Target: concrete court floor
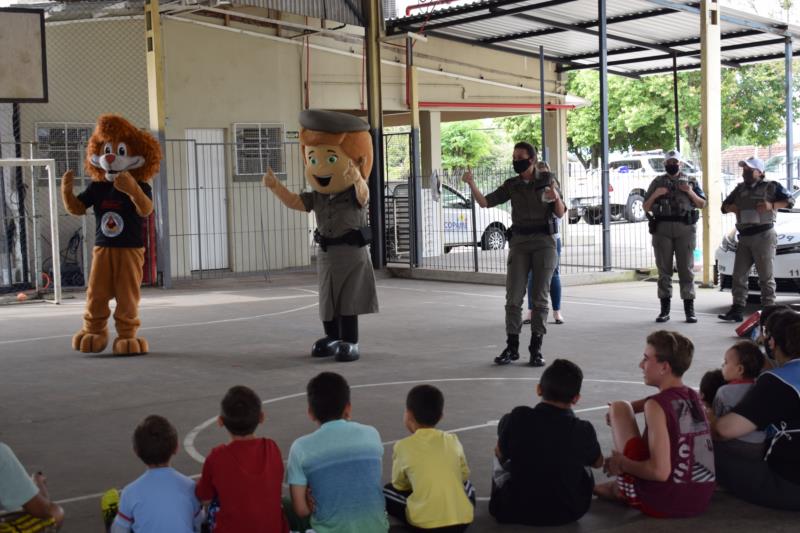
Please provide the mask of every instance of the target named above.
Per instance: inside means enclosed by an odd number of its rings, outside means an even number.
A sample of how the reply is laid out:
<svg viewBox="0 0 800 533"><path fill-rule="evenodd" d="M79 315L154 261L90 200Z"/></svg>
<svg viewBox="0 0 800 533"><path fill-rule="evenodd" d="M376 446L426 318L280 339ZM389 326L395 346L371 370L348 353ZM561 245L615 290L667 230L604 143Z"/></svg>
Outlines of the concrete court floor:
<svg viewBox="0 0 800 533"><path fill-rule="evenodd" d="M66 533L101 532L97 494L112 486L122 487L144 471L131 449L131 434L138 421L152 412L164 415L176 425L183 443L172 464L187 475L200 473L198 458L227 437L216 425L202 426L218 413L218 403L227 388L237 383L252 386L266 402L267 422L258 432L276 440L286 458L292 440L316 428L307 418L304 388L308 378L325 369L343 373L351 384L355 419L376 426L387 445L384 461L384 481L390 480L391 442L406 435L402 420L405 394L414 383L429 381L440 387L447 398L442 429L458 429L480 498L472 532L523 531L529 528L497 525L488 514L490 459L495 440L496 420L515 405L534 402L534 385L542 370L519 365L498 368L490 363L504 342L503 287L378 278L381 313L361 318L362 360L348 364L310 358L307 351L322 329L316 312L315 275L300 274L271 281L219 280L168 291L145 290L142 303L143 335L150 341L152 353L146 356L118 358L109 354L85 355L70 350L70 335L79 327L84 303L80 292L60 306L38 303L0 307L0 439L10 445L30 471L43 470L48 476L52 496L67 509ZM646 334L656 328L657 301L655 283L631 282L565 288L563 308L567 324L549 326L544 353L548 360L563 356L581 365L585 375L579 414L595 424L604 454L610 451L610 433L604 422L604 406L610 400L638 398L654 391L641 384L640 359ZM705 516L690 520L658 521L607 502L595 501L587 517L562 531L749 531L756 527L778 531L795 531L798 514L771 511L746 504L719 492ZM699 324L682 323L682 309L676 309L668 327L690 335L697 347L695 361L685 378L695 386L705 370L719 366L725 348L736 340L731 325L718 322L715 315L730 305L730 292L698 290ZM795 296L782 296L779 301L798 302Z"/></svg>

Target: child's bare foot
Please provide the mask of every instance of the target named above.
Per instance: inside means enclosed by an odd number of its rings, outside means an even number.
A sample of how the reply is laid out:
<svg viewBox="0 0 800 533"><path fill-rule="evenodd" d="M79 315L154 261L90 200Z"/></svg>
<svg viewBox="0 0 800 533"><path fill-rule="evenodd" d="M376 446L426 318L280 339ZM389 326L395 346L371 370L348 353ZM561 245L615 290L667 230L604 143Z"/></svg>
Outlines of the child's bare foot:
<svg viewBox="0 0 800 533"><path fill-rule="evenodd" d="M622 495L617 485L616 481L609 481L605 483L596 484L593 490L593 493L600 498L611 501L622 501L623 499Z"/></svg>

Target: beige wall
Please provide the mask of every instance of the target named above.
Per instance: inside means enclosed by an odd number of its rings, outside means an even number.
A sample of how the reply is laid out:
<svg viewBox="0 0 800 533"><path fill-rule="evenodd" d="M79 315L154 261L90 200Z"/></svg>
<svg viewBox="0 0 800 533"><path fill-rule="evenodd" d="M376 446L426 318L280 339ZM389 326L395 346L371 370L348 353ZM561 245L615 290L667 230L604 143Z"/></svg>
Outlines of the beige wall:
<svg viewBox="0 0 800 533"><path fill-rule="evenodd" d="M234 123L281 123L287 132L298 130L297 115L302 106L301 95L300 48L291 44L175 20L165 20L163 30L165 62L166 134L167 139L181 139L189 128L220 128L225 130L226 142L235 144ZM291 212L258 182L234 180L234 147L230 144L226 151L226 203L228 226L228 261L232 271L256 271L308 265L310 261L309 234L309 215L299 212ZM173 247L173 272L178 276L187 274L188 259L176 255L190 253L190 237L189 209L183 205L170 214L171 233L186 236ZM176 189L175 196L187 194L188 172L183 165L173 165L175 170L170 177L170 187ZM296 171L289 173L286 186L299 193L305 186L303 175ZM190 202L190 198L174 198L172 204Z"/></svg>

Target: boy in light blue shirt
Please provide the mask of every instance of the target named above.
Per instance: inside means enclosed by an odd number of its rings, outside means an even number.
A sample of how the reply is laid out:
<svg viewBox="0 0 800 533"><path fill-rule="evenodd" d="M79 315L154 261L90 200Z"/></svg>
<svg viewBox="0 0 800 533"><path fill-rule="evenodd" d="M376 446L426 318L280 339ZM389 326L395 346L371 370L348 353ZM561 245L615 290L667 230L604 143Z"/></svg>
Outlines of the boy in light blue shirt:
<svg viewBox="0 0 800 533"><path fill-rule="evenodd" d="M293 510L301 519L310 516L310 525L316 533L387 533L388 524L381 482L383 447L376 428L350 421L350 390L345 378L335 373L323 372L309 382L307 388L309 417L321 426L315 432L299 438L292 444L289 454L287 479L290 489Z"/></svg>
<svg viewBox="0 0 800 533"><path fill-rule="evenodd" d="M199 530L202 519L200 502L195 498L195 482L170 467L170 459L176 454L178 446L177 432L170 422L161 416L150 415L135 430L133 440L135 454L147 465L148 469L144 474L124 488L117 513L111 528L111 533L193 533Z"/></svg>

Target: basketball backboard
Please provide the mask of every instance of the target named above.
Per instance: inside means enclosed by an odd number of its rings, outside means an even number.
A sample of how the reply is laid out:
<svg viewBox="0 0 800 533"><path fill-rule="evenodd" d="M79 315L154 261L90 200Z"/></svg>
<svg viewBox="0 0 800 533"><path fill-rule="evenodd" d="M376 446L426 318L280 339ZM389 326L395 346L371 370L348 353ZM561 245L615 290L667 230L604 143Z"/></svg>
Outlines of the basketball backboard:
<svg viewBox="0 0 800 533"><path fill-rule="evenodd" d="M44 14L42 9L0 8L0 103L48 102Z"/></svg>

